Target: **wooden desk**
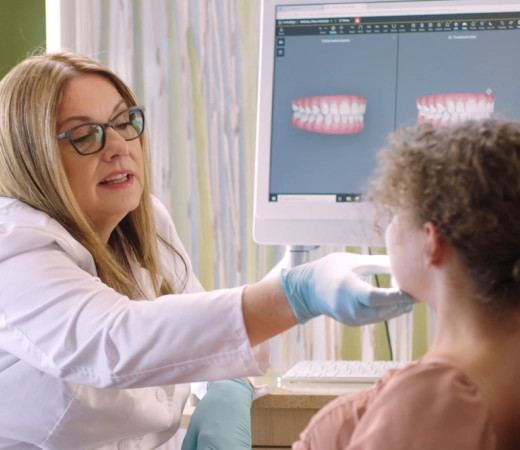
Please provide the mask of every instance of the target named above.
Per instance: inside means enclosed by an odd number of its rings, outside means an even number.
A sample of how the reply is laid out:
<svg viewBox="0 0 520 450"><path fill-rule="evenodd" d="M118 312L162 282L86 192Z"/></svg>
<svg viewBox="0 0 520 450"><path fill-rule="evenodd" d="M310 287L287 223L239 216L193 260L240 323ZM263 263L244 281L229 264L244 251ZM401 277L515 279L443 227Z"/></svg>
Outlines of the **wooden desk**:
<svg viewBox="0 0 520 450"><path fill-rule="evenodd" d="M251 378L255 385L269 385L270 393L254 401L251 410L253 448L260 450L277 450L290 448L293 442L298 439L300 433L305 427L311 418L319 409L339 395L353 393L371 386L371 384L309 383L284 383L278 376ZM187 428L197 400L192 398L186 406L181 423L181 428Z"/></svg>
<svg viewBox="0 0 520 450"><path fill-rule="evenodd" d="M270 393L254 401L251 409L252 417L252 428L253 448L274 450L290 448L310 419L319 409L339 395L356 392L371 386L370 384L345 384L327 383L323 384L307 383L285 383L278 377L258 377L253 379L256 385L266 384L270 385Z"/></svg>

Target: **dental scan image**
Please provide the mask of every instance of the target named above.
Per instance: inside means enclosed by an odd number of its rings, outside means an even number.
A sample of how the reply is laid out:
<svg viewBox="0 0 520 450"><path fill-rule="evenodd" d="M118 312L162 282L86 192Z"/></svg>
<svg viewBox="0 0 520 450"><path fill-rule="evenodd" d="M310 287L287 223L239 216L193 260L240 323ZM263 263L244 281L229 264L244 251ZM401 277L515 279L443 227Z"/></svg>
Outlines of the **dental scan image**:
<svg viewBox="0 0 520 450"><path fill-rule="evenodd" d="M364 114L366 110L366 98L361 96L335 95L337 96L319 96L293 100L292 107L294 113L292 123L293 127L313 132L329 134L351 134L361 132L364 128Z"/></svg>
<svg viewBox="0 0 520 450"><path fill-rule="evenodd" d="M465 93L461 94L440 94L421 97L417 99L417 108L418 110L417 123L429 123L436 127L447 126L469 120L489 119L493 115L495 98L492 94L470 93Z"/></svg>

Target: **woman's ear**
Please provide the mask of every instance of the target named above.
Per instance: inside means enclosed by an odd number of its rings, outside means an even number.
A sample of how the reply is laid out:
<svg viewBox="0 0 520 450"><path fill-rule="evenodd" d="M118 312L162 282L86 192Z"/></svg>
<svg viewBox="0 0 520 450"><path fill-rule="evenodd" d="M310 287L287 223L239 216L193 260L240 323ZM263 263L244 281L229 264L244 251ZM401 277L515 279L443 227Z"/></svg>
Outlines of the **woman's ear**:
<svg viewBox="0 0 520 450"><path fill-rule="evenodd" d="M424 246L424 263L425 267L429 267L437 265L443 259L445 250L443 243L438 231L437 227L431 222L426 222L423 227L424 237L425 235Z"/></svg>

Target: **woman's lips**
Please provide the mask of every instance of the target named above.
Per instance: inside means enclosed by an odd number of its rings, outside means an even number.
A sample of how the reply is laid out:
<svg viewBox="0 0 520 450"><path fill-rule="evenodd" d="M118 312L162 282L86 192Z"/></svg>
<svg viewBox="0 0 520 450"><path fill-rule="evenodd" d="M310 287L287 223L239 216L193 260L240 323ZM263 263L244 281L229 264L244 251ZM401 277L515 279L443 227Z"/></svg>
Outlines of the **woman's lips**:
<svg viewBox="0 0 520 450"><path fill-rule="evenodd" d="M115 173L110 175L100 182L99 184L106 187L125 187L133 181L134 175L130 172L121 172Z"/></svg>

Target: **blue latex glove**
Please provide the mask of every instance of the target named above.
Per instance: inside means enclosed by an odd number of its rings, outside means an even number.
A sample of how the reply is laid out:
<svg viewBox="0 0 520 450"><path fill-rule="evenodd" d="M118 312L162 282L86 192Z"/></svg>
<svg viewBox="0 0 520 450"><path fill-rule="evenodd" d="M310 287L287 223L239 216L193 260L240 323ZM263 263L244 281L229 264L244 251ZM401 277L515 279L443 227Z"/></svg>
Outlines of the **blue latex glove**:
<svg viewBox="0 0 520 450"><path fill-rule="evenodd" d="M296 317L301 324L314 317L325 314L347 325L356 326L372 323L388 319L410 311L415 301L410 296L396 288L377 288L360 278L375 274L389 273L389 259L387 255L364 255L349 253L332 253L318 260L298 266L289 270L281 270L281 283Z"/></svg>
<svg viewBox="0 0 520 450"><path fill-rule="evenodd" d="M251 406L253 399L253 388L246 380L242 379L228 380L211 382L208 391L198 404L191 418L186 435L182 444L182 450L228 450L251 449L252 445L251 428Z"/></svg>

